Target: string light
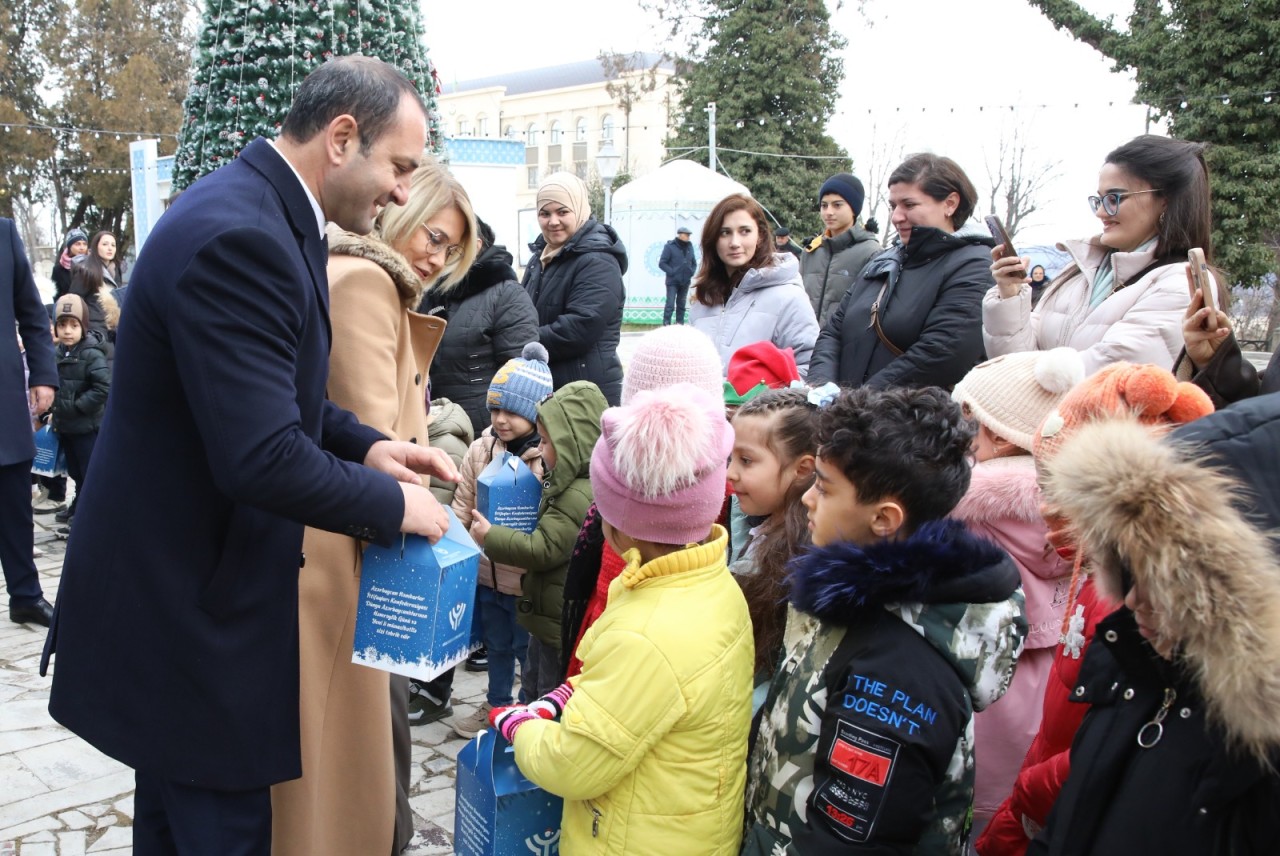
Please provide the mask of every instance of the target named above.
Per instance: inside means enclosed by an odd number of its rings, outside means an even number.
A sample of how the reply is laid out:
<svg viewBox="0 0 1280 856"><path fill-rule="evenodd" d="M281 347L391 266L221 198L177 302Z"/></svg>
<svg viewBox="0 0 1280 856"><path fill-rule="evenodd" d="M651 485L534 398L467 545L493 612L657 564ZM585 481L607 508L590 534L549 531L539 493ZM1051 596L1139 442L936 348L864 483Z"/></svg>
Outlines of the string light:
<svg viewBox="0 0 1280 856"><path fill-rule="evenodd" d="M132 136L139 140L147 138L162 138L177 139L179 135L170 133L116 130L110 129L101 129L51 125L39 123L0 123L0 127L4 127L6 132L10 132L14 129L24 129L28 135L35 131L44 131L63 134L93 134L96 139L100 139L102 134L114 135L118 141L124 136Z"/></svg>

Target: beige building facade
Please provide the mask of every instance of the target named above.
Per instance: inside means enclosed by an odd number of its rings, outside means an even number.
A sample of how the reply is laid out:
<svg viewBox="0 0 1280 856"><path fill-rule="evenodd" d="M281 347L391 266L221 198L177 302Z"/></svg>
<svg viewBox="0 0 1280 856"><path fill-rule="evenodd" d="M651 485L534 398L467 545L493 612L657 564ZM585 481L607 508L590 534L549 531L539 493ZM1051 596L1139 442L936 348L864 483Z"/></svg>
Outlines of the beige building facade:
<svg viewBox="0 0 1280 856"><path fill-rule="evenodd" d="M518 209L533 209L537 185L546 175L561 170L575 173L588 182L596 176L595 157L605 142L611 142L622 159L618 170L638 177L657 169L666 158L664 144L671 115L678 101L671 79L675 69L656 54L639 53L631 64L641 70L625 73L625 79L648 79L652 68L655 87L633 99L629 115L607 88L606 74L598 59L444 85L438 100L445 137L516 140L525 144L524 167L517 170L514 192Z"/></svg>

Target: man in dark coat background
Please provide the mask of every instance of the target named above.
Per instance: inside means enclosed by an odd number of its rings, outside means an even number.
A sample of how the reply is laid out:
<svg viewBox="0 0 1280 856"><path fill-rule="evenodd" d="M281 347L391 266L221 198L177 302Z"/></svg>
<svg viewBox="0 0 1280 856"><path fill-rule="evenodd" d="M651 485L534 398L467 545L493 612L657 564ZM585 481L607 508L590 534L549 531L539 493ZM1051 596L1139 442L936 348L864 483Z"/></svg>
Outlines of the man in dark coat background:
<svg viewBox="0 0 1280 856"><path fill-rule="evenodd" d="M29 261L13 221L0 217L0 324L5 330L16 326L18 336L0 342L0 555L9 601L9 614L11 621L49 626L52 609L43 596L33 558L33 516L31 500L31 467L35 452L31 416L48 410L59 382L47 314L33 278ZM30 378L24 378L22 351L18 347L18 337L23 341Z"/></svg>
<svg viewBox="0 0 1280 856"><path fill-rule="evenodd" d="M659 262L659 267L665 274L666 298L663 315L663 326L670 325L675 310L676 324L684 324L688 290L697 265L691 242L691 231L686 227L678 227L676 237L664 246Z"/></svg>
<svg viewBox="0 0 1280 856"><path fill-rule="evenodd" d="M410 176L422 158L426 137L426 109L411 83L391 66L363 56L325 62L300 85L278 141L256 140L232 163L191 185L162 217L134 267L129 310L119 329L113 389L68 551L42 670L56 650L50 709L53 717L105 753L136 769L134 845L137 854L264 854L271 850L270 784L300 776L297 602L303 528L306 524L388 546L402 530L438 539L447 524L444 512L413 470L458 479L444 453L383 437L325 399L330 343L324 222L364 234L383 205L406 202Z"/></svg>

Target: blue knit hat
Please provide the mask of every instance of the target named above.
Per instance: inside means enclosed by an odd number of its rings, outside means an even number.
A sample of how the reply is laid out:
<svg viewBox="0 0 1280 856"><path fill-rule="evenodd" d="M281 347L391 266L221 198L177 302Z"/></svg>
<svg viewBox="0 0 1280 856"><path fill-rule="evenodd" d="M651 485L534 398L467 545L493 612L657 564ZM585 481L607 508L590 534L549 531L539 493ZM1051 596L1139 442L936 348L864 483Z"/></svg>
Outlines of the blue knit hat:
<svg viewBox="0 0 1280 856"><path fill-rule="evenodd" d="M855 218L860 216L864 201L865 193L863 185L859 179L849 173L840 173L831 176L823 184L818 194L819 203L822 197L830 193L834 193L842 197L852 210Z"/></svg>
<svg viewBox="0 0 1280 856"><path fill-rule="evenodd" d="M487 396L487 405L490 410L502 409L516 414L536 424L538 405L553 392L552 378L548 363L549 357L547 350L539 342L531 342L524 347L521 357L509 360L496 373L490 385Z"/></svg>

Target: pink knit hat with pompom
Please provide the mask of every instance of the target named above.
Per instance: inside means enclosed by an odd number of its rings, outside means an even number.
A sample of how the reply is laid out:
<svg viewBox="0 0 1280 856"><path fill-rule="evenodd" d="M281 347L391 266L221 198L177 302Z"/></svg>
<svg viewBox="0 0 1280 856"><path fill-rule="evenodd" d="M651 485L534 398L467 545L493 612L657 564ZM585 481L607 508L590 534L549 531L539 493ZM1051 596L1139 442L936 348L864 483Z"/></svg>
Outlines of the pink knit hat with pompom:
<svg viewBox="0 0 1280 856"><path fill-rule="evenodd" d="M724 497L727 457L733 445L733 430L725 418L722 402L698 387L687 383L637 394L628 405L607 409L602 418L602 433L593 450L589 472L596 504L602 518L617 530L634 539L672 545L695 543L706 539L720 511Z"/></svg>

